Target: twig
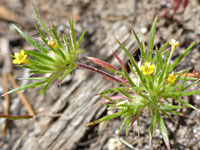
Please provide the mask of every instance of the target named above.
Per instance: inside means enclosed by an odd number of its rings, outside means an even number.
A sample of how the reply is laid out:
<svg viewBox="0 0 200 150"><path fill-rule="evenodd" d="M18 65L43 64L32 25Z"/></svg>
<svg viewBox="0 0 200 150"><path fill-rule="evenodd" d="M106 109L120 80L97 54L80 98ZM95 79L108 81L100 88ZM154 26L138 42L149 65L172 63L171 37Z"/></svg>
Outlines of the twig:
<svg viewBox="0 0 200 150"><path fill-rule="evenodd" d="M138 150L135 148L130 144L122 138L119 138L119 141L128 147L133 150Z"/></svg>
<svg viewBox="0 0 200 150"><path fill-rule="evenodd" d="M20 91L16 93L18 94L18 95L21 99L25 106L25 107L27 110L29 114L30 115L35 116L35 114L32 107L24 94ZM12 73L8 73L8 77L14 88L18 88L18 86L14 78L11 74Z"/></svg>
<svg viewBox="0 0 200 150"><path fill-rule="evenodd" d="M14 11L8 9L3 6L0 6L0 18L6 20L10 21L15 22L22 25L25 24L25 20L21 17L16 15L16 13L14 13Z"/></svg>
<svg viewBox="0 0 200 150"><path fill-rule="evenodd" d="M9 115L10 113L10 100L9 95L4 95L5 102L5 106L4 113L5 115ZM8 92L8 87L7 74L9 73L5 72L3 74L3 81L4 93ZM9 125L9 121L10 122L7 118L3 126L2 127L2 136L5 136L6 135L6 131Z"/></svg>
<svg viewBox="0 0 200 150"><path fill-rule="evenodd" d="M12 70L11 59L10 61L9 54L9 41L7 39L3 38L1 38L0 41L0 48L4 59L2 60L4 60L3 71L3 83L4 93L8 92L8 82L7 78L8 72ZM9 115L10 113L10 102L9 95L4 95L5 102L5 106L4 113L5 115ZM2 136L5 136L7 128L8 128L9 124L10 121L7 118L3 126L2 127Z"/></svg>
<svg viewBox="0 0 200 150"><path fill-rule="evenodd" d="M134 0L132 1L133 5L133 12L134 14L137 10L137 2L138 4L137 0Z"/></svg>
<svg viewBox="0 0 200 150"><path fill-rule="evenodd" d="M27 135L28 131L26 130L25 130L22 135L21 135L19 139L18 138L13 147L13 150L18 150L20 146L21 143L22 145L21 141L22 142L24 137Z"/></svg>
<svg viewBox="0 0 200 150"><path fill-rule="evenodd" d="M53 114L47 113L42 113L38 114L37 112L37 115L33 118L35 119L46 116L49 117L60 117L64 114L62 113L57 113Z"/></svg>
<svg viewBox="0 0 200 150"><path fill-rule="evenodd" d="M30 119L34 117L30 115L10 115L0 114L0 118L6 118L10 120L24 119Z"/></svg>

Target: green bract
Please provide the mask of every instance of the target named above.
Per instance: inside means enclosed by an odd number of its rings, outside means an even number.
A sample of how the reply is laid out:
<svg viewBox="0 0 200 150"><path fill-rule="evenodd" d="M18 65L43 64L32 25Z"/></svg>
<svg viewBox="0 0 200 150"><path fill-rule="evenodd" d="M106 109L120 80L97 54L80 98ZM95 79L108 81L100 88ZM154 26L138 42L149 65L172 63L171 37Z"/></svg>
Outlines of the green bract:
<svg viewBox="0 0 200 150"><path fill-rule="evenodd" d="M135 79L129 76L123 65L121 65L124 72L120 72L111 66L105 65L103 62L99 63L93 60L96 63L107 69L120 77L123 82L118 82L123 86L109 89L99 93L108 100L105 103L108 107L113 109L117 109L117 112L110 115L104 117L94 122L89 123L89 125L92 125L108 120L118 117L124 118L124 120L119 131L120 132L125 125L126 127L126 134L128 134L129 128L137 119L137 123L139 126L139 118L141 113L145 110L150 111L152 115L152 119L149 131L150 144L153 136L153 131L156 127L156 123L158 124L164 139L166 145L169 150L170 146L166 128L163 120L161 114L163 114L172 119L170 114L183 115L175 110L183 107L178 105L173 105L169 99L169 97L179 102L187 107L192 108L197 110L195 107L184 101L181 97L187 95L193 95L200 94L200 90L189 92L185 91L191 86L195 84L193 83L184 88L186 80L192 80L186 76L190 70L188 69L183 77L182 74L186 71L174 72L173 70L181 61L188 53L195 44L194 42L176 59L174 63L171 64L170 58L178 44L178 43L173 42L177 45L172 45L171 51L170 49L164 50L168 46L168 42L161 47L160 49L156 48L156 54L153 58L153 49L154 39L157 20L156 17L152 26L149 43L149 51L146 50L145 45L141 43L137 35L133 29L133 33L136 39L140 49L141 55L141 59L139 63L136 63L132 56L126 48L118 40L117 42L127 55L131 63L129 67ZM108 97L107 95L111 93L119 94L116 96ZM119 59L115 53L115 57L119 60ZM161 58L164 54L165 59ZM196 81L198 79L192 78ZM141 63L141 66L137 65Z"/></svg>
<svg viewBox="0 0 200 150"><path fill-rule="evenodd" d="M44 24L40 18L38 13L34 7L34 11L37 19L40 25L41 25L48 35L48 38L42 31L38 26L35 26L41 37L41 44L35 41L14 25L14 26L19 33L32 45L38 50L34 51L25 51L25 52L29 57L30 58L25 60L29 63L27 63L22 65L20 65L20 67L29 68L31 74L49 74L44 77L30 77L26 79L29 80L35 80L36 82L17 88L10 91L7 94L13 93L22 90L29 88L36 87L41 87L42 85L42 89L40 90L40 94L45 93L49 85L56 79L58 79L58 83L62 83L61 82L76 66L76 62L78 58L78 55L82 52L79 48L80 44L85 33L85 30L80 37L79 41L77 42L75 37L73 20L69 22L70 26L70 36L69 41L64 34L60 35L58 34L54 25L51 26L51 30L48 29Z"/></svg>

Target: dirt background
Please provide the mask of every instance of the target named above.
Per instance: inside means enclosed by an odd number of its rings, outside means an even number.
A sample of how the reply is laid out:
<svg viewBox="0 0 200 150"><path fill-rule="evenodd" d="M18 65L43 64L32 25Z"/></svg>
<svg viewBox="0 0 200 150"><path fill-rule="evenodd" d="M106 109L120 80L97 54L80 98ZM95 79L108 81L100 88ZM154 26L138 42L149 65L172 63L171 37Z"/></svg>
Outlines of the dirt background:
<svg viewBox="0 0 200 150"><path fill-rule="evenodd" d="M0 94L4 94L3 82L6 82L2 75L6 72L11 72L15 79L27 76L27 70L22 69L11 64L11 60L8 55L13 54L21 49L30 50L34 50L14 29L12 24L15 24L22 29L26 33L37 40L39 35L34 28L34 24L37 24L33 11L32 1L37 8L42 19L49 26L53 23L59 31L69 32L68 21L74 17L76 33L78 37L84 29L88 29L81 46L85 51L80 57L80 62L89 64L84 56L91 56L99 58L109 62L115 65L113 60L112 51L116 51L120 53L120 57L126 62L125 54L121 53L114 39L116 37L128 48L136 59L138 49L130 29L133 27L142 41L148 43L149 31L153 20L158 13L161 17L158 22L155 43L159 47L165 42L173 38L178 40L180 44L176 51L173 59L177 58L193 40L198 41L185 60L179 66L176 70L185 69L191 67L196 70L200 70L200 0L191 0L184 13L181 13L181 7L175 15L172 6L168 0L80 0L51 0L47 1L43 0L38 1L24 0L2 0L0 3ZM95 150L127 150L132 149L136 150L151 149L166 149L159 130L155 131L152 147L148 146L148 131L151 118L148 112L142 114L140 122L140 136L138 136L138 128L135 124L130 128L130 132L129 136L125 136L125 130L118 137L116 133L122 122L120 118L91 127L85 126L89 122L95 120L110 112L103 106L99 105L95 105L101 98L95 96L95 94L103 90L112 86L112 84L101 80L101 76L77 69L72 76L68 77L64 82L61 88L55 84L50 87L45 96L38 96L38 90L31 89L23 92L36 113L36 118L31 120L10 121L6 134L0 133L0 150L48 150L70 150L74 149ZM165 117L165 123L167 127L172 149L179 150L196 150L200 149L200 112L185 108L178 110L186 115L183 117L173 116L174 120L170 120ZM28 114L26 109L20 99L19 95L13 94L10 98L10 113L14 115L21 115ZM195 96L185 97L183 99L200 109L200 95ZM6 106L5 98L0 96L0 113L4 113ZM18 85L25 85L27 81L17 80ZM6 121L1 118L0 123L2 130ZM11 83L8 83L9 90L13 88ZM192 89L200 89L198 85Z"/></svg>

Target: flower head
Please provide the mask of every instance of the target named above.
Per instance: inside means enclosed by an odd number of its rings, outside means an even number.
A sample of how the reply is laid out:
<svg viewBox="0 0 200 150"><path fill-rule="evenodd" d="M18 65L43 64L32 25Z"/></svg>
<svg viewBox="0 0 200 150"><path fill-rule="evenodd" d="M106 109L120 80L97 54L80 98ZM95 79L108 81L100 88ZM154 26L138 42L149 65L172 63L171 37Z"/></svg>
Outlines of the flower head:
<svg viewBox="0 0 200 150"><path fill-rule="evenodd" d="M172 74L168 75L168 76L167 80L169 84L173 84L176 79L176 77Z"/></svg>
<svg viewBox="0 0 200 150"><path fill-rule="evenodd" d="M143 73L149 75L147 74L152 74L154 72L155 66L154 64L150 64L149 62L145 62L145 65L140 67L140 68Z"/></svg>
<svg viewBox="0 0 200 150"><path fill-rule="evenodd" d="M56 48L58 47L57 43L55 39L48 41L48 46Z"/></svg>
<svg viewBox="0 0 200 150"><path fill-rule="evenodd" d="M23 49L19 52L21 53L15 53L14 57L16 58L13 60L13 64L16 64L27 63L27 58L26 60L27 55L25 53Z"/></svg>
<svg viewBox="0 0 200 150"><path fill-rule="evenodd" d="M178 45L179 47L179 42L173 39L172 38L169 42L170 46L171 44L172 49L174 49L175 50Z"/></svg>

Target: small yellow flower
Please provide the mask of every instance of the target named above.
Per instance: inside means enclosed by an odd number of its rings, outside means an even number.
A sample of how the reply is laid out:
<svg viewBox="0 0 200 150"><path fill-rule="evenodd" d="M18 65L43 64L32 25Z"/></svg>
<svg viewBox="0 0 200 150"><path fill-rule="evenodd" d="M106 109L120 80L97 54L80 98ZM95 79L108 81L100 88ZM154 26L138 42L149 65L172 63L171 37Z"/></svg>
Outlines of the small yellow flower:
<svg viewBox="0 0 200 150"><path fill-rule="evenodd" d="M48 41L48 46L56 48L58 47L57 43L55 39Z"/></svg>
<svg viewBox="0 0 200 150"><path fill-rule="evenodd" d="M172 74L170 74L167 79L167 80L169 84L173 84L176 79L176 77Z"/></svg>
<svg viewBox="0 0 200 150"><path fill-rule="evenodd" d="M21 53L15 53L14 57L16 58L13 60L13 64L16 64L27 63L27 58L26 60L27 56L24 51L23 49L19 52Z"/></svg>
<svg viewBox="0 0 200 150"><path fill-rule="evenodd" d="M147 74L152 74L154 72L155 66L154 64L150 64L149 62L145 62L145 65L140 67L140 68L143 73L149 75Z"/></svg>
<svg viewBox="0 0 200 150"><path fill-rule="evenodd" d="M172 49L174 49L175 50L178 45L179 47L179 42L173 39L172 38L169 42L170 46L171 44Z"/></svg>

